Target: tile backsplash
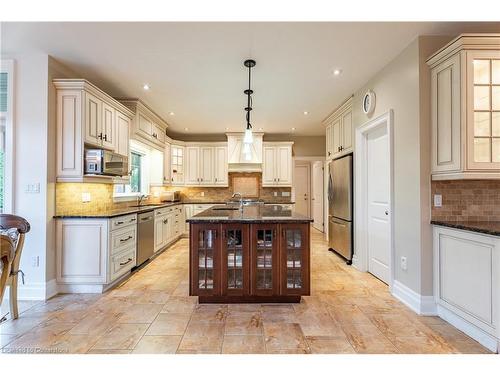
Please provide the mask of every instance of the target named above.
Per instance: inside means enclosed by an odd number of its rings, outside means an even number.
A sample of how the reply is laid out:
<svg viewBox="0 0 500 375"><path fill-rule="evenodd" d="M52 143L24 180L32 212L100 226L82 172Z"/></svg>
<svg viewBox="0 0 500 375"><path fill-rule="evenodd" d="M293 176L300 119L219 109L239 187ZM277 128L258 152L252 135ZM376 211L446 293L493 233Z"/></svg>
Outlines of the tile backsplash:
<svg viewBox="0 0 500 375"><path fill-rule="evenodd" d="M500 180L452 180L450 181L432 181L431 187L432 195L432 220L461 221L500 221ZM434 194L442 194L442 207L434 207Z"/></svg>
<svg viewBox="0 0 500 375"><path fill-rule="evenodd" d="M115 202L113 198L113 184L91 183L56 183L56 215L72 214L77 213L82 215L86 213L124 208L131 205L135 205L137 201ZM261 187L261 173L229 173L229 187L151 187L147 203L155 203L160 202L161 191L177 190L181 191L181 196L182 200L202 202L220 201L224 202L230 199L233 193L232 177L252 177L258 179L259 193L259 199L268 200L285 203L290 202L291 196L282 197L282 192L291 192L291 188L287 187L279 187L265 188ZM82 202L82 193L90 193L90 202ZM274 193L278 194L275 198Z"/></svg>

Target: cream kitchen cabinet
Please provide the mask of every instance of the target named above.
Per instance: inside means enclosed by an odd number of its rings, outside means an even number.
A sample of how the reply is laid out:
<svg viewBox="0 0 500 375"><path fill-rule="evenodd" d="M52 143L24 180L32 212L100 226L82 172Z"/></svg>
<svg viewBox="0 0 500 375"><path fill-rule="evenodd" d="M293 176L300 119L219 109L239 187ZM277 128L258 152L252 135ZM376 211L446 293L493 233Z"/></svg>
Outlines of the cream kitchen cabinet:
<svg viewBox="0 0 500 375"><path fill-rule="evenodd" d="M166 138L166 130L168 126L167 122L165 121L149 107L145 103L138 99L130 99L122 98L117 100L130 109L134 114L132 121L131 133L131 137L150 146L162 149L164 146Z"/></svg>
<svg viewBox="0 0 500 375"><path fill-rule="evenodd" d="M185 181L185 147L180 145L175 144L171 144L171 174L170 178L173 186L180 186L184 185Z"/></svg>
<svg viewBox="0 0 500 375"><path fill-rule="evenodd" d="M470 336L494 352L499 351L500 335L500 237L477 233L469 231L438 226L434 226L433 232L434 240L434 293L438 315Z"/></svg>
<svg viewBox="0 0 500 375"><path fill-rule="evenodd" d="M164 164L163 165L163 184L166 185L170 185L172 184L172 180L171 157L171 145L169 141L166 141L164 150L163 155L164 155L163 160Z"/></svg>
<svg viewBox="0 0 500 375"><path fill-rule="evenodd" d="M179 238L183 233L183 209L182 205L173 206L157 209L155 210L154 249L155 252L161 250Z"/></svg>
<svg viewBox="0 0 500 375"><path fill-rule="evenodd" d="M149 172L149 176L150 186L163 186L165 178L164 173L164 152L160 151L156 149L152 148L149 156L150 160L149 167L150 165Z"/></svg>
<svg viewBox="0 0 500 375"><path fill-rule="evenodd" d="M432 178L436 180L457 179L500 179L500 34L463 34L432 55L427 61L431 69L431 140Z"/></svg>
<svg viewBox="0 0 500 375"><path fill-rule="evenodd" d="M352 112L352 97L350 97L323 122L326 128L326 146L327 160L331 160L338 157L349 153L353 151L353 135Z"/></svg>
<svg viewBox="0 0 500 375"><path fill-rule="evenodd" d="M108 219L95 218L90 219L70 218L61 218L56 220L56 279L60 293L100 293L107 289L128 273L136 264L137 218L137 214L131 214Z"/></svg>
<svg viewBox="0 0 500 375"><path fill-rule="evenodd" d="M228 186L228 167L227 146L218 146L214 148L214 184L222 186Z"/></svg>
<svg viewBox="0 0 500 375"><path fill-rule="evenodd" d="M263 147L262 186L292 186L292 172L293 168L292 157L292 148L293 142L275 142L277 143L264 142Z"/></svg>
<svg viewBox="0 0 500 375"><path fill-rule="evenodd" d="M129 140L128 127L133 116L133 112L89 82L83 79L54 79L53 83L56 89L56 126L57 150L56 165L57 181L64 182L76 182L89 181L112 182L112 177L84 176L84 159L85 147L96 148L105 148L128 156L128 144Z"/></svg>
<svg viewBox="0 0 500 375"><path fill-rule="evenodd" d="M186 143L185 151L186 153L185 185L190 186L227 186L228 182L227 169L227 145L216 145L209 143L201 145L199 144L195 145Z"/></svg>

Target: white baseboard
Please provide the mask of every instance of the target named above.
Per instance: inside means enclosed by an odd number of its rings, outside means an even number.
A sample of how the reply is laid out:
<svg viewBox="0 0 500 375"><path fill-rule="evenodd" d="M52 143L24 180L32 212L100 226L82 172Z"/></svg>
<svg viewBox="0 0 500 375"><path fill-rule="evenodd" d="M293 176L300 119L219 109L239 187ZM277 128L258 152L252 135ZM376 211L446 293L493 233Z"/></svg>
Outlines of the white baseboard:
<svg viewBox="0 0 500 375"><path fill-rule="evenodd" d="M46 283L45 298L48 299L49 299L58 294L58 286L55 278Z"/></svg>
<svg viewBox="0 0 500 375"><path fill-rule="evenodd" d="M415 312L420 315L433 316L437 315L437 309L435 301L433 296L422 296L400 282L395 279L391 289L392 295Z"/></svg>
<svg viewBox="0 0 500 375"><path fill-rule="evenodd" d="M499 352L500 346L499 348L500 343L498 339L485 332L479 328L456 314L445 307L438 305L437 308L437 312L438 316L452 325L456 328L472 338L488 349L495 353Z"/></svg>
<svg viewBox="0 0 500 375"><path fill-rule="evenodd" d="M357 255L358 254L353 254L352 261L352 266L358 270L359 271L363 272L366 271L361 269L360 261Z"/></svg>
<svg viewBox="0 0 500 375"><path fill-rule="evenodd" d="M18 285L18 300L40 300L42 301L46 299L46 283L40 283L28 283L24 284L20 283ZM6 293L8 295L7 290Z"/></svg>

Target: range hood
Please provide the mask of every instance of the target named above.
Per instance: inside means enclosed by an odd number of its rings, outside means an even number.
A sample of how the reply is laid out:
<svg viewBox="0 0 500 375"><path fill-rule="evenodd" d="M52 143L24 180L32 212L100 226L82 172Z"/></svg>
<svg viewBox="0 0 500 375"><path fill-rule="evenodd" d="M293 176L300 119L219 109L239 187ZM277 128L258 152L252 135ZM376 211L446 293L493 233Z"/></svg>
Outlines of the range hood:
<svg viewBox="0 0 500 375"><path fill-rule="evenodd" d="M253 143L249 145L251 153L249 158L244 152L244 142L243 144L244 133L226 133L228 141L228 172L262 172L262 165L263 137L264 133L254 132L253 135Z"/></svg>

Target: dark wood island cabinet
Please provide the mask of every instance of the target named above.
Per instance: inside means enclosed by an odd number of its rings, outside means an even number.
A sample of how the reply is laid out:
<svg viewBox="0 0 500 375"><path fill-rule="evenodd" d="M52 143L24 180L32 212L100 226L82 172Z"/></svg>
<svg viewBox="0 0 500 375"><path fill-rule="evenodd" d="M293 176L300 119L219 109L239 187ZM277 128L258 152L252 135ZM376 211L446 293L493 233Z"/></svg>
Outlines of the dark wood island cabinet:
<svg viewBox="0 0 500 375"><path fill-rule="evenodd" d="M310 295L310 225L311 219L284 209L280 206L266 205L244 206L243 211L226 206L216 206L188 219L190 226L190 295L198 296L201 303L291 302L299 302L302 295Z"/></svg>

